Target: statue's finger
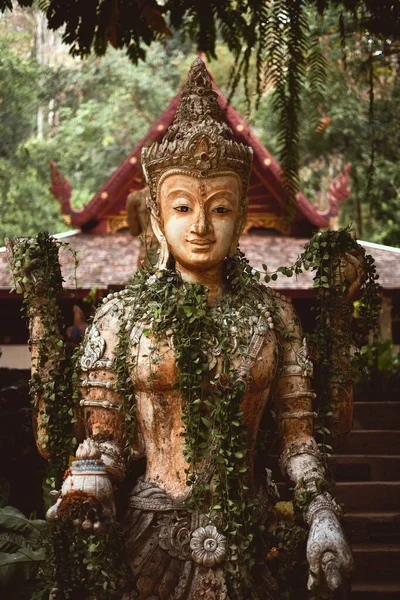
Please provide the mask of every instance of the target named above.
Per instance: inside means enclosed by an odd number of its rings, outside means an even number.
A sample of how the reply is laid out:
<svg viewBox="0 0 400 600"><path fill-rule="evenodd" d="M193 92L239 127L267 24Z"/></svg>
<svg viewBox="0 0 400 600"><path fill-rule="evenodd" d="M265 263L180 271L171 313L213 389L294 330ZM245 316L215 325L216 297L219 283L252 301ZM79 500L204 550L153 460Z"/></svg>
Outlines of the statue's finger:
<svg viewBox="0 0 400 600"><path fill-rule="evenodd" d="M307 548L307 558L309 565L309 573L307 586L310 591L313 586L319 582L320 574L320 567L321 547L318 542L314 542L309 544Z"/></svg>
<svg viewBox="0 0 400 600"><path fill-rule="evenodd" d="M89 519L85 519L82 523L81 527L85 532L89 532L93 531L93 522Z"/></svg>
<svg viewBox="0 0 400 600"><path fill-rule="evenodd" d="M342 586L343 582L342 576L341 574L339 561L338 561L336 556L331 552L325 552L322 558L322 568L325 578L327 584L330 590L334 591L338 589Z"/></svg>
<svg viewBox="0 0 400 600"><path fill-rule="evenodd" d="M105 531L106 529L105 525L100 521L98 520L93 523L93 529L94 533L101 533Z"/></svg>
<svg viewBox="0 0 400 600"><path fill-rule="evenodd" d="M345 568L347 573L350 573L354 568L354 561L353 556L349 548L347 548L343 553L343 565Z"/></svg>
<svg viewBox="0 0 400 600"><path fill-rule="evenodd" d="M318 572L315 572L310 569L309 571L307 584L307 588L309 591L312 590L313 586L317 584L318 582Z"/></svg>

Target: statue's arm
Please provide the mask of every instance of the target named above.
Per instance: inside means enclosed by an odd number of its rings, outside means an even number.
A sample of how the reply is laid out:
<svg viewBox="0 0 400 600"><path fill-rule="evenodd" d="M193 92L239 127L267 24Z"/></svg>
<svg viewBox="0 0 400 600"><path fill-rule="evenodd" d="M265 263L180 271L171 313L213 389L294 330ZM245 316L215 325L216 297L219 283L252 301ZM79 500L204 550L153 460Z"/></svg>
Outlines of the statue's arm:
<svg viewBox="0 0 400 600"><path fill-rule="evenodd" d="M125 432L125 400L117 390L117 375L115 371L115 361L118 350L118 333L120 325L119 319L123 308L122 300L115 299L98 310L91 325L86 332L83 344L83 352L80 359L80 404L86 437L94 441L98 446L110 477L116 484L124 478L125 470L124 450L126 445Z"/></svg>
<svg viewBox="0 0 400 600"><path fill-rule="evenodd" d="M279 433L281 452L280 465L285 476L296 486L309 481L313 483L319 479L324 479L325 473L320 453L313 435L313 425L314 419L313 404L314 394L311 388L312 365L307 356L307 351L300 324L291 304L288 300L280 298L277 310L278 316L276 328L280 345L280 362L277 386L278 406Z"/></svg>
<svg viewBox="0 0 400 600"><path fill-rule="evenodd" d="M83 441L78 447L75 460L68 469L57 501L49 510L46 515L48 519L53 519L64 513L71 501L76 501L79 505L90 504L91 510L87 510L86 518L82 522L78 520L79 526L89 531L96 531L96 526L102 528L114 520L115 515L114 492L126 473L124 454L126 439L124 400L117 388L117 375L115 369L115 358L118 351L118 335L123 304L122 300L117 298L99 308L91 325L86 331L81 354L79 360L79 389L80 405L78 413L85 432ZM93 512L94 506L101 507L100 512ZM86 469L85 478L81 478L81 471ZM106 468L106 478L102 473Z"/></svg>
<svg viewBox="0 0 400 600"><path fill-rule="evenodd" d="M63 337L59 325L59 311L56 294L62 291L62 279L60 267L58 260L58 249L55 243L44 249L36 239L21 238L5 239L7 253L14 279L23 293L27 311L29 334L29 343L31 355L31 381L30 390L33 408L34 432L36 444L39 452L44 459L48 460L50 456L47 442L48 432L46 413L46 394L43 385L52 383L52 373L65 359L65 350ZM51 336L51 347L45 346L43 340ZM53 287L50 294L48 288L49 277L52 281ZM46 268L51 261L53 269L51 273Z"/></svg>
<svg viewBox="0 0 400 600"><path fill-rule="evenodd" d="M279 316L277 328L281 346L281 357L278 381L278 411L281 452L280 462L283 474L294 484L296 504L303 507L303 519L310 528L307 547L307 556L310 570L309 587L324 578L331 589L337 589L343 582L342 576L346 576L352 567L352 557L340 524L340 511L335 501L329 493L323 490L327 477L321 454L313 435L313 423L314 419L313 404L314 395L311 389L312 364L309 362L300 324L290 302L280 298L278 312Z"/></svg>

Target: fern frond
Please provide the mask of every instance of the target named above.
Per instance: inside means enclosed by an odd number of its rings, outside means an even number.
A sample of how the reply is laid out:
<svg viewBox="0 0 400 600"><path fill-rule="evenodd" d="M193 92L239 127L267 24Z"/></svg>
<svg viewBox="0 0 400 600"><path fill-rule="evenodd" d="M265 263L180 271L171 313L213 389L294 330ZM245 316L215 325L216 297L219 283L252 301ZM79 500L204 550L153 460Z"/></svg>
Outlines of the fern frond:
<svg viewBox="0 0 400 600"><path fill-rule="evenodd" d="M318 38L318 34L316 32L310 39L309 53L307 61L307 72L311 95L311 100L316 107L323 100L324 96L326 82L327 68L327 61ZM316 122L319 121L318 112L314 111Z"/></svg>

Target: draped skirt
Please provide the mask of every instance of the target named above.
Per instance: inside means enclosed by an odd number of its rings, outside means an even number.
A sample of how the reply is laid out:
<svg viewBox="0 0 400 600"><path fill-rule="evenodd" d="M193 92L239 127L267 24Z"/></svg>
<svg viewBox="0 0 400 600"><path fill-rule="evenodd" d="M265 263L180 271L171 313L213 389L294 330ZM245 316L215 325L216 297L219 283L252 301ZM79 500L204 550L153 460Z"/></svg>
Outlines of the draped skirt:
<svg viewBox="0 0 400 600"><path fill-rule="evenodd" d="M220 533L215 525L204 521L204 515L186 510L185 505L172 498L161 488L151 482L140 481L131 494L124 524L126 545L126 556L133 576L135 590L130 597L142 600L245 600L255 598L262 600L275 600L279 598L276 582L269 572L266 566L255 570L251 593L246 594L233 584L228 587L226 577L229 569L236 558L229 555L225 537Z"/></svg>

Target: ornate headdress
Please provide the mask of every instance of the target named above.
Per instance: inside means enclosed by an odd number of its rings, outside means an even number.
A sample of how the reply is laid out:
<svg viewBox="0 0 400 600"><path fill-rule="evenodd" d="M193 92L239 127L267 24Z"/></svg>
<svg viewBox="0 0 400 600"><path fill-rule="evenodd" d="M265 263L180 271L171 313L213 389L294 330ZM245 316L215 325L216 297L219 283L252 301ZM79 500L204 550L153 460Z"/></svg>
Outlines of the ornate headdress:
<svg viewBox="0 0 400 600"><path fill-rule="evenodd" d="M203 61L199 57L192 63L188 76L187 82L182 91L181 101L172 124L168 129L161 143L154 142L151 146L142 149L142 166L150 190L149 207L155 215L159 215L159 205L158 190L164 174L181 173L202 177L207 177L234 171L241 182L241 215L245 215L247 207L246 193L252 162L252 149L235 141L233 132L226 122L218 102L218 95L212 88L210 76Z"/></svg>

